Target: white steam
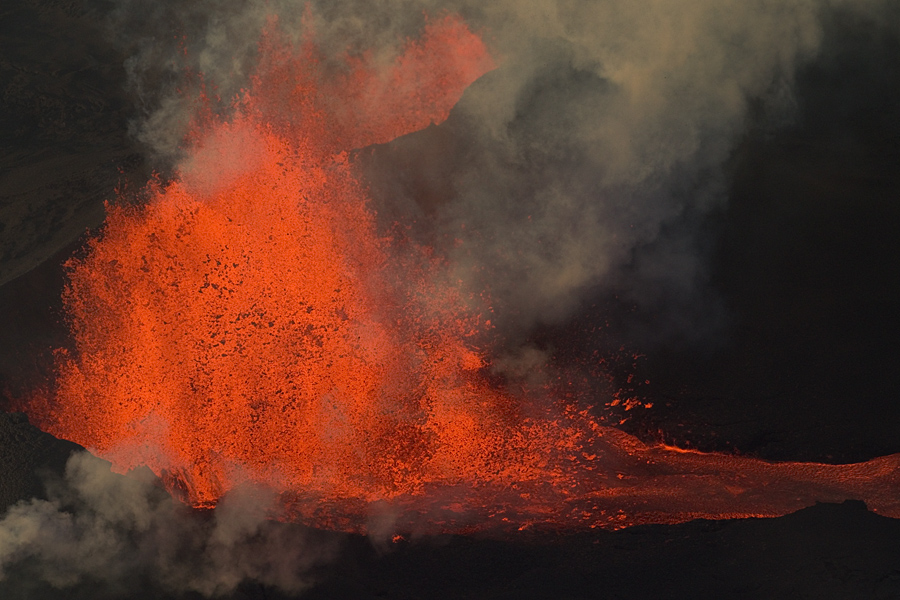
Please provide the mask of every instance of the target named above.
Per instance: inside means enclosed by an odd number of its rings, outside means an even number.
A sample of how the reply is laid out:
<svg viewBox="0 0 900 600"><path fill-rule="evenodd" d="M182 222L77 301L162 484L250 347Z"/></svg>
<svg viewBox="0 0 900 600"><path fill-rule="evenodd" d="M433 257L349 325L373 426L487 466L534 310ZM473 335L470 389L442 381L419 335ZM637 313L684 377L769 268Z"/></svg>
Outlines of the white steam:
<svg viewBox="0 0 900 600"><path fill-rule="evenodd" d="M311 569L331 560L337 549L335 539L328 540L299 527L283 525L267 519L275 497L260 489L240 489L226 496L208 519L200 518L155 485L151 473L124 476L111 473L109 463L84 452L73 454L66 466L65 480L48 485L48 500L31 499L12 506L0 521L0 590L15 594L35 581L24 582L14 574L25 573L59 590L88 586L96 598L134 590L136 584L171 593L196 592L208 597L226 595L248 580L279 588L290 593L298 593L312 584Z"/></svg>

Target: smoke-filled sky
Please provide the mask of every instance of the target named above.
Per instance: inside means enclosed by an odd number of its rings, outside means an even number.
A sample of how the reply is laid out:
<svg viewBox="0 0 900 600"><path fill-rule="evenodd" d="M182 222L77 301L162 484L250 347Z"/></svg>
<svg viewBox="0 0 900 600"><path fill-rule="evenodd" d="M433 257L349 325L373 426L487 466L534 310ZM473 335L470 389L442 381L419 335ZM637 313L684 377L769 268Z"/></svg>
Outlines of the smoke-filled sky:
<svg viewBox="0 0 900 600"><path fill-rule="evenodd" d="M227 100L246 85L261 27L275 13L289 31L312 31L327 55L368 51L388 63L405 38L414 36L428 16L457 11L485 38L500 67L470 87L445 127L411 136L389 149L363 153L378 210L387 220L414 221L413 232L448 257L452 275L476 295L487 289L495 325L516 344L537 323L560 323L589 295L612 290L644 307L667 313L654 332L641 332L644 344L671 337L704 339L716 334L725 316L708 287L706 243L697 226L704 215L727 202L726 162L748 128L780 128L797 118L794 88L795 73L819 55L827 21L846 11L876 22L897 22L896 7L889 2L757 1L513 1L485 4L478 2L289 2L249 3L213 0L180 5L121 2L109 22L110 32L130 50L126 67L145 114L133 122L134 134L162 159L175 159L191 109L189 99L175 92L186 62Z"/></svg>

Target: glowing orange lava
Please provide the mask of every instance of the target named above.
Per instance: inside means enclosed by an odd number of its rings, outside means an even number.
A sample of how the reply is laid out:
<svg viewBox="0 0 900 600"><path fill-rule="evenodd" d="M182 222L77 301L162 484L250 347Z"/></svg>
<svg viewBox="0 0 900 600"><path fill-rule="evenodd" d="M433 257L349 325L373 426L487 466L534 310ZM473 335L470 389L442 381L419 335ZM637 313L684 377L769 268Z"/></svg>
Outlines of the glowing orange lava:
<svg viewBox="0 0 900 600"><path fill-rule="evenodd" d="M55 396L31 407L44 427L59 436L81 442L124 469L144 463L182 490L194 505L211 505L227 490L247 478L285 490L309 490L327 498L380 499L421 492L426 482L451 483L519 477L520 457L533 453L515 406L477 377L483 359L464 342L482 327L476 316L467 314L455 291L432 284L433 260L409 244L401 257L377 234L363 189L347 160L348 149L386 140L444 119L467 85L494 66L482 42L458 20L448 17L428 25L420 42L410 43L385 74L356 59L337 77L325 78L311 42L296 51L270 26L261 46L262 60L253 84L228 120L206 119L191 136L198 141L177 180L167 185L154 185L149 203L139 208L111 207L101 236L91 241L86 258L72 261L65 299L76 347L72 355L60 351Z"/></svg>
<svg viewBox="0 0 900 600"><path fill-rule="evenodd" d="M206 507L242 481L265 484L282 492L289 517L324 526L359 529L375 510L393 514L399 527L443 531L495 525L516 528L543 523L565 526L611 526L710 517L782 514L819 500L866 499L882 512L900 516L896 501L896 459L853 466L778 465L731 457L678 452L650 446L594 422L586 411L555 403L539 410L489 386L479 374L485 362L471 341L486 325L437 274L442 267L424 249L378 236L365 192L348 159L348 150L386 141L445 119L465 88L494 65L481 40L453 16L429 22L420 40L408 44L390 68L377 68L364 56L325 69L311 40L295 49L272 23L261 42L259 71L229 118L197 118L188 159L171 184L151 184L149 201L141 207L111 206L102 234L91 241L83 258L71 259L65 299L75 350L58 352L58 374L52 392L32 399L26 409L43 429L88 447L123 471L145 463L189 503Z"/></svg>

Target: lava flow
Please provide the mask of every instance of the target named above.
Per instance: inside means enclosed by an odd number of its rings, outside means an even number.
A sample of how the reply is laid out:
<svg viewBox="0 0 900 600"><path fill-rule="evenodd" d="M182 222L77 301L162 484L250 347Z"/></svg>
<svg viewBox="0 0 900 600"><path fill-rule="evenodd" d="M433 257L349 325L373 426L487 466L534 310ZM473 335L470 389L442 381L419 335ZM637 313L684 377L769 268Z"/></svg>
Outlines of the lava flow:
<svg viewBox="0 0 900 600"><path fill-rule="evenodd" d="M495 66L482 41L454 16L431 21L386 70L363 56L326 69L312 40L293 47L272 22L260 43L260 62L251 85L224 118L206 111L191 130L189 156L171 183L151 183L146 204L110 206L104 229L68 267L70 280L64 296L74 347L57 351L57 374L52 390L29 400L25 408L44 430L79 443L112 462L118 472L146 464L178 495L195 506L211 506L231 488L248 481L280 491L288 517L319 526L358 529L379 509L395 515L396 527L443 531L542 524L561 527L623 526L643 522L674 522L694 518L784 514L818 500L864 499L882 513L900 517L896 456L852 466L784 464L652 447L594 421L586 410L559 402L527 402L490 386L481 375L486 360L472 344L488 325L440 275L442 264L425 249L381 236L347 152L441 122L469 84Z"/></svg>

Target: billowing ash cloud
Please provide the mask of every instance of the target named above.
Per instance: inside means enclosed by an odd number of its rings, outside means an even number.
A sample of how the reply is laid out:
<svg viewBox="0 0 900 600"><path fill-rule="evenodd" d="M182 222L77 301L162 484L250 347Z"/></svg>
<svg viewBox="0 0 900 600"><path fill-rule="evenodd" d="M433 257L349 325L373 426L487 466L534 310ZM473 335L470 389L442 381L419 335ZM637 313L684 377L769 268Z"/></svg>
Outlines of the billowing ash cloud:
<svg viewBox="0 0 900 600"><path fill-rule="evenodd" d="M471 87L445 125L359 155L382 217L414 224L413 233L450 259L451 278L467 288L479 310L485 311L513 347L536 324L562 322L590 295L613 291L649 310L662 310L667 315L647 337L706 335L720 321L716 301L706 288L707 271L697 223L725 200L727 182L722 168L747 126L750 108L772 125L790 120L794 106L792 88L796 69L816 55L822 39L822 15L837 8L880 14L887 2L824 0L697 0L674 3L663 0L509 0L487 3L466 0L288 1L247 3L228 0L208 0L183 4L121 2L111 24L134 51L128 65L135 91L146 103L146 118L135 125L135 134L161 156L175 159L190 112L189 98L173 93L185 64L205 77L226 100L247 83L260 30L273 13L289 32L313 31L327 55L368 50L388 61L405 37L414 36L428 15L456 11L485 36L501 66Z"/></svg>
<svg viewBox="0 0 900 600"><path fill-rule="evenodd" d="M494 321L514 340L536 323L555 323L571 315L588 294L614 290L648 308L675 305L664 325L679 334L716 325L715 301L703 294L706 271L696 236L699 217L725 200L723 165L746 124L749 103L758 102L775 117L789 116L792 106L791 85L797 65L814 54L820 39L817 2L698 1L681 4L649 0L632 2L521 2L493 5L475 18L486 23L504 64L472 87L448 125L455 152L449 156L453 167L423 187L439 199L431 217L437 221L436 240L451 258L455 278L468 283L475 293L486 288L496 310ZM630 340L640 346L648 340Z"/></svg>
<svg viewBox="0 0 900 600"><path fill-rule="evenodd" d="M275 498L262 489L239 489L225 497L208 518L202 518L174 500L155 484L151 473L124 476L111 473L109 463L82 451L70 457L63 480L48 484L48 500L34 499L13 505L0 520L0 592L23 598L43 589L65 590L69 597L78 597L78 590L85 590L85 598L132 596L139 590L179 594L191 591L210 597L231 593L243 582L251 580L292 593L300 592L312 583L311 570L331 559L337 550L337 538L266 520Z"/></svg>
<svg viewBox="0 0 900 600"><path fill-rule="evenodd" d="M567 317L585 292L597 286L618 286L647 302L689 292L703 275L692 239L683 233L693 214L704 212L723 200L724 183L720 169L744 124L749 100L761 98L774 113L790 109L790 85L797 62L813 53L819 40L815 2L700 1L677 3L651 1L538 4L530 11L507 10L520 27L500 30L500 43L509 55L508 64L474 89L459 108L462 116L475 122L464 160L471 167L453 175L454 201L440 212L449 231L466 230L465 243L452 249L456 269L474 274L518 323L551 322Z"/></svg>

